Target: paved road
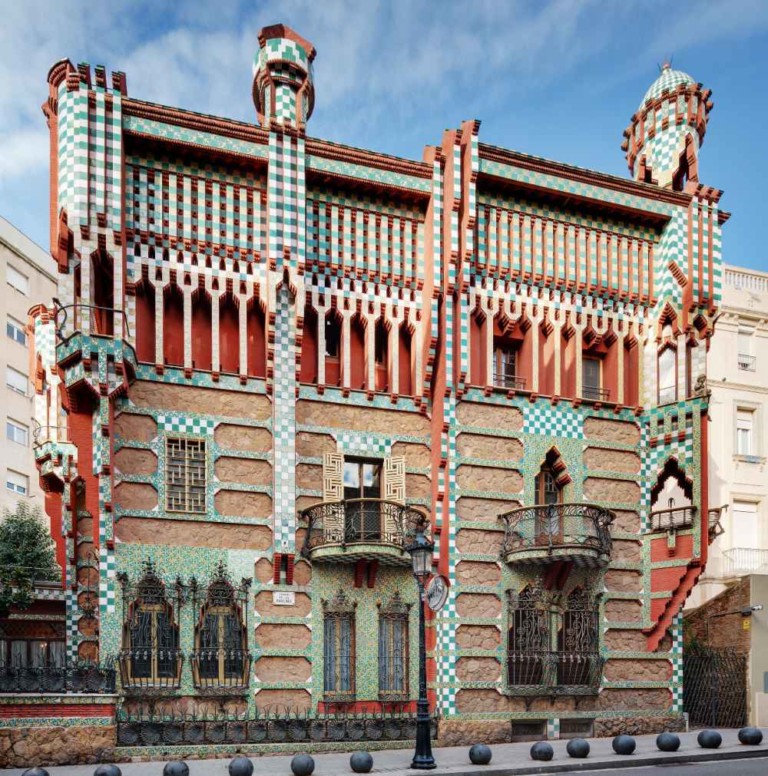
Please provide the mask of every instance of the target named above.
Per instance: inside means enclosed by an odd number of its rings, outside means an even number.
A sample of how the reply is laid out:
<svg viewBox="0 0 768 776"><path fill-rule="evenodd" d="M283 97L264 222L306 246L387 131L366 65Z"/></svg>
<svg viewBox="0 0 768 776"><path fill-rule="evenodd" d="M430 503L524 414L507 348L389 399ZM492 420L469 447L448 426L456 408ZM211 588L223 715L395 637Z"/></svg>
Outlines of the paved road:
<svg viewBox="0 0 768 776"><path fill-rule="evenodd" d="M690 763L686 764L628 768L617 770L579 771L561 772L561 776L566 776L577 773L581 776L610 776L618 774L629 776L749 776L766 776L768 772L768 758L755 758L757 759L700 763Z"/></svg>

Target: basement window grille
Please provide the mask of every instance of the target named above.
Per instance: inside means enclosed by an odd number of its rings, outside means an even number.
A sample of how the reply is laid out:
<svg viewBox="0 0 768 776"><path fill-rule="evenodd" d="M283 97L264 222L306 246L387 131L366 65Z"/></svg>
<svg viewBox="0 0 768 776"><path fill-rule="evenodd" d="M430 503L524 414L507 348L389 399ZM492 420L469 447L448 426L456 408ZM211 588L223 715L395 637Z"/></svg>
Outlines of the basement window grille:
<svg viewBox="0 0 768 776"><path fill-rule="evenodd" d="M168 438L166 450L166 507L169 512L205 513L206 509L205 499L206 493L206 443L202 439Z"/></svg>

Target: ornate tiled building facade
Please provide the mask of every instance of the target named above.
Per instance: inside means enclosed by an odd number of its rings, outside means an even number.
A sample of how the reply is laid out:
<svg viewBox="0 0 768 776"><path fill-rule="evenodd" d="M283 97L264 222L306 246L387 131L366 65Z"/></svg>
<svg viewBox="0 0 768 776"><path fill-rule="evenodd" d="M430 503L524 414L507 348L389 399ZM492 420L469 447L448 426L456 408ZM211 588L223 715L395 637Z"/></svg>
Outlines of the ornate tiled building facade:
<svg viewBox="0 0 768 776"><path fill-rule="evenodd" d="M706 355L721 290L719 191L699 183L698 157L711 104L708 92L684 74L665 68L632 119L625 143L632 181L482 144L477 120L449 131L416 162L322 141L306 134L314 103L312 44L281 25L263 29L253 70L258 125L197 114L129 98L125 75L63 61L52 67L45 110L51 133L51 244L60 271L59 308L34 311L37 418L50 433L37 450L47 507L66 552L67 644L71 659L117 659L120 706L131 713L306 711L396 714L411 711L417 688L417 594L404 545L420 526L435 540L434 567L451 585L446 606L428 619L429 696L444 742L575 731L652 730L681 720L681 607L704 567L718 512L707 501Z"/></svg>

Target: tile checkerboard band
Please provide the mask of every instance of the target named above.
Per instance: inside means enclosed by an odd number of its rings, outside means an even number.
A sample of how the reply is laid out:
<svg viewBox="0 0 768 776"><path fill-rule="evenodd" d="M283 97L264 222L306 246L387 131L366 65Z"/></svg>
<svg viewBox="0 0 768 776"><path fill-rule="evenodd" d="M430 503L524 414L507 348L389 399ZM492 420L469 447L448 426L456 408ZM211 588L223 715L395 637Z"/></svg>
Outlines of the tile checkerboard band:
<svg viewBox="0 0 768 776"><path fill-rule="evenodd" d="M683 708L683 620L682 611L679 611L673 620L672 631L673 642L671 651L672 669L672 680L671 684L672 698L672 712L682 712Z"/></svg>
<svg viewBox="0 0 768 776"><path fill-rule="evenodd" d="M584 435L583 428L583 418L581 414L565 406L554 407L538 404L526 408L524 412L524 433L568 438L573 439L582 439Z"/></svg>
<svg viewBox="0 0 768 776"><path fill-rule="evenodd" d="M337 443L338 451L350 454L362 454L385 457L389 457L391 453L392 443L392 439L381 437L376 437L372 435L344 431L333 435Z"/></svg>
<svg viewBox="0 0 768 776"><path fill-rule="evenodd" d="M216 422L210 419L182 415L180 414L162 414L157 416L158 427L164 431L172 433L195 434L205 435L212 433Z"/></svg>

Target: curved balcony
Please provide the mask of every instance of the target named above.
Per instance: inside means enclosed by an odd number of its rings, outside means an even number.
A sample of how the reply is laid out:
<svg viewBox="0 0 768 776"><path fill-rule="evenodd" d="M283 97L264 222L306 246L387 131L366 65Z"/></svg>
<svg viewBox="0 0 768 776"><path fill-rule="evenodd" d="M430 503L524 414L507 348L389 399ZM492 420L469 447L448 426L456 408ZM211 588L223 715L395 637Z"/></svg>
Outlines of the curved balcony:
<svg viewBox="0 0 768 776"><path fill-rule="evenodd" d="M385 565L411 566L410 557L405 550L418 530L429 532L429 518L418 509L395 502L377 499L349 499L344 501L323 502L303 510L300 515L308 526L302 554L314 562L321 561L349 563L364 559L376 560Z"/></svg>
<svg viewBox="0 0 768 776"><path fill-rule="evenodd" d="M610 526L615 516L611 511L595 505L580 503L532 506L515 509L498 516L506 525L502 554L506 562L513 564L546 564L561 560L574 562L577 566L590 567L601 567L609 564L611 548Z"/></svg>

